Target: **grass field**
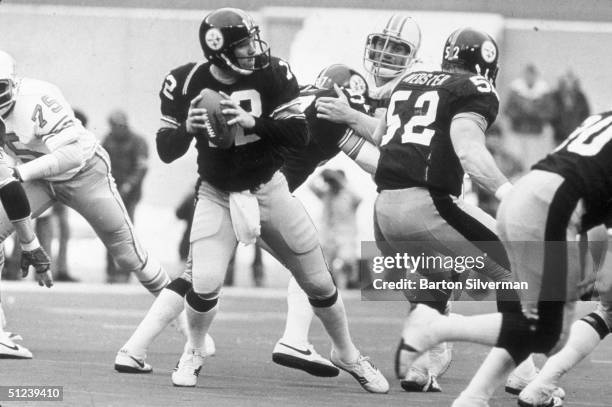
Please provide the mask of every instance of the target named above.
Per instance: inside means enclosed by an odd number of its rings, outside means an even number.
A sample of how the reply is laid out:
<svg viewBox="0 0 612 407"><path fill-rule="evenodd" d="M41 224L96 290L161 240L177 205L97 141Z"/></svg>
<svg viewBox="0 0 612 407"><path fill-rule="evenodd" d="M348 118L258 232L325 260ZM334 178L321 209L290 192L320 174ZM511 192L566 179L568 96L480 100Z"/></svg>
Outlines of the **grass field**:
<svg viewBox="0 0 612 407"><path fill-rule="evenodd" d="M64 402L50 402L42 405L89 406L335 406L371 406L376 405L410 407L449 406L454 398L466 385L487 352L487 348L470 344L455 344L454 364L440 381L444 393L432 394L405 393L393 376L392 360L405 307L402 302L361 302L357 293L345 293L345 300L354 339L361 351L370 356L391 382L389 395L374 395L364 392L353 378L346 374L330 379L322 379L275 365L271 360L271 350L282 332L286 307L283 290L251 289L229 289L224 292L218 316L211 331L217 346L217 355L206 360L196 388L182 390L171 385L170 374L180 355L184 341L180 333L171 327L161 335L150 350L148 360L155 368L150 375L129 375L116 373L112 368L115 353L132 332L153 299L137 285L111 286L84 284L59 284L51 290L41 289L30 283L3 283L3 301L9 320L9 329L22 335L26 346L34 353L34 360L0 360L0 385L58 385L64 387ZM612 343L605 340L593 354L566 377L563 383L568 395L566 406L612 406L612 391L610 384L612 361ZM462 302L454 304L454 312L470 314L494 309L494 304ZM314 323L311 340L322 354L328 354L330 347L319 322ZM499 390L490 406L515 406L516 400ZM40 402L12 402L0 401L0 405L41 405ZM589 310L592 304L581 304L582 311Z"/></svg>

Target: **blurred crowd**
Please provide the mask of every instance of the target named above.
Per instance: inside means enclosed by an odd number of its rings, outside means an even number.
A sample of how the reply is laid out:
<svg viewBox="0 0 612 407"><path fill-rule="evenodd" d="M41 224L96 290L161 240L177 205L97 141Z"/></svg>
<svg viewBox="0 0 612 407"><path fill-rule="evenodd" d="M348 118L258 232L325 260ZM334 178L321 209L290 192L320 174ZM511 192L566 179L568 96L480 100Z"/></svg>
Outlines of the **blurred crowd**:
<svg viewBox="0 0 612 407"><path fill-rule="evenodd" d="M591 113L588 100L581 87L579 78L570 70L561 75L555 84L546 83L535 64L527 64L519 77L512 81L509 89L501 99L501 114L496 123L487 130L486 143L502 172L511 180L516 180L534 164L554 149ZM337 169L324 169L308 184L308 188L320 201L322 210L319 222L321 243L330 267L339 285L348 288L358 287L359 237L356 214L363 197L355 190L351 188L345 173ZM103 147L108 151L117 188L132 222L138 204L142 196L142 184L147 171L149 154L147 140L130 127L127 114L121 110L115 110L108 117L109 132L103 138ZM68 250L70 231L67 208L58 203L37 219L37 232L42 244L53 257L55 281L78 282L70 273L68 266ZM179 256L184 263L188 257L189 238L195 198L195 189L177 203L176 217L187 224L178 248ZM494 217L498 204L497 199L468 181L465 190L466 196ZM250 270L252 284L257 287L265 286L265 273L261 245L255 245ZM130 274L116 267L111 257L107 255L106 278L107 283L129 283ZM8 258L1 277L14 280L20 278L18 244ZM235 279L234 260L229 265L225 285L233 285ZM87 117L82 111L75 110L76 117L87 127Z"/></svg>

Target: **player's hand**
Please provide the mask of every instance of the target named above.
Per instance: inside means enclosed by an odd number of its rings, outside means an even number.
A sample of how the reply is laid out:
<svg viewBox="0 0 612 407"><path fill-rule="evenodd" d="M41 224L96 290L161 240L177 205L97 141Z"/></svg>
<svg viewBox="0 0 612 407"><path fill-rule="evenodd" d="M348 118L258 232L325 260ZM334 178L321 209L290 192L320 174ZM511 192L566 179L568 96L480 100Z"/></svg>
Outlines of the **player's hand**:
<svg viewBox="0 0 612 407"><path fill-rule="evenodd" d="M255 125L255 119L253 115L247 112L230 98L227 94L223 92L219 92L225 99L220 102L222 108L221 113L227 117L231 117L231 119L227 121L227 125L239 124L242 128L247 129L253 128Z"/></svg>
<svg viewBox="0 0 612 407"><path fill-rule="evenodd" d="M21 262L22 277L26 277L29 271L29 267L33 266L36 272L35 277L39 285L49 287L53 286L53 280L50 267L51 260L48 255L42 247L39 247L30 251L22 250Z"/></svg>
<svg viewBox="0 0 612 407"><path fill-rule="evenodd" d="M198 108L197 105L201 100L202 96L198 94L190 103L190 104L186 121L186 129L188 133L194 134L205 133L206 131L206 123L208 120L207 110L204 108Z"/></svg>
<svg viewBox="0 0 612 407"><path fill-rule="evenodd" d="M328 120L332 122L347 124L351 122L355 111L350 105L346 96L340 88L334 83L334 88L337 94L337 97L319 97L315 103L317 111L317 118Z"/></svg>

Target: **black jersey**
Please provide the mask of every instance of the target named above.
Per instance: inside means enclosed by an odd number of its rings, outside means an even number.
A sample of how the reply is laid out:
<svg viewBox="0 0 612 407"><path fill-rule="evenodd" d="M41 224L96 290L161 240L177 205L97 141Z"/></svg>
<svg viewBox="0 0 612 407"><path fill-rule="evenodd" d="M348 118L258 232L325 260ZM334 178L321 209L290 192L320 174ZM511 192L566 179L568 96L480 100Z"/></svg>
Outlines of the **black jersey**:
<svg viewBox="0 0 612 407"><path fill-rule="evenodd" d="M184 123L187 117L190 101L206 88L224 92L235 100L239 100L242 108L257 117L266 118L274 118L275 113L282 107L298 97L299 89L297 82L286 62L273 57L269 66L261 71L256 71L249 75L240 76L237 82L229 85L220 82L210 73L210 63L206 62L198 64L191 63L172 70L165 79L160 93L162 117L167 121L179 124ZM198 154L198 172L201 178L220 189L228 191L237 191L251 189L269 180L275 171L279 169L283 162L281 154L283 146L273 142L267 134L255 134L252 129L245 129L244 135L236 139L233 146L228 149L220 149L209 142L205 134L195 135ZM289 146L292 140L285 140Z"/></svg>
<svg viewBox="0 0 612 407"><path fill-rule="evenodd" d="M440 193L458 196L461 191L464 172L454 150L450 136L450 127L452 119L457 115L463 113L473 113L483 117L489 127L496 118L499 106L498 96L493 86L482 76L467 73L429 72L420 71L405 75L395 88L391 96L386 116L387 130L381 141L380 157L375 179L379 191L387 189L400 189L412 187L424 187Z"/></svg>
<svg viewBox="0 0 612 407"><path fill-rule="evenodd" d="M532 168L558 174L574 186L581 195L585 206L586 212L582 220L583 229L587 230L606 221L612 212L612 110L588 118L552 153L534 165Z"/></svg>
<svg viewBox="0 0 612 407"><path fill-rule="evenodd" d="M307 123L309 134L309 144L304 149L289 149L285 155L285 163L282 168L289 185L290 192L296 190L315 170L321 164L337 155L341 151L337 145L340 139L346 134L353 130L344 124L336 123L317 118L316 101L319 97L333 97L337 96L335 89L314 91L312 89L306 88L300 97ZM366 113L365 103L366 99L361 95L352 95L344 90L351 107L361 112Z"/></svg>

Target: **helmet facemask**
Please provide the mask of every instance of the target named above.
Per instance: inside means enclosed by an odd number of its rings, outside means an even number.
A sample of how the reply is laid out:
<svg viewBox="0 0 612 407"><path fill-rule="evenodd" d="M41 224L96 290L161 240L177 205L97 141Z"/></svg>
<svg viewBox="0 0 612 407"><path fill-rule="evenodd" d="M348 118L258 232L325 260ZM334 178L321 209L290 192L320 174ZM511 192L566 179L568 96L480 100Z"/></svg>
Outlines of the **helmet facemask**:
<svg viewBox="0 0 612 407"><path fill-rule="evenodd" d="M400 75L413 63L416 52L416 46L400 38L385 34L376 33L368 35L364 51L364 66L367 71L375 77L382 78L391 79Z"/></svg>

